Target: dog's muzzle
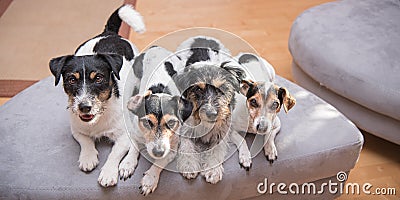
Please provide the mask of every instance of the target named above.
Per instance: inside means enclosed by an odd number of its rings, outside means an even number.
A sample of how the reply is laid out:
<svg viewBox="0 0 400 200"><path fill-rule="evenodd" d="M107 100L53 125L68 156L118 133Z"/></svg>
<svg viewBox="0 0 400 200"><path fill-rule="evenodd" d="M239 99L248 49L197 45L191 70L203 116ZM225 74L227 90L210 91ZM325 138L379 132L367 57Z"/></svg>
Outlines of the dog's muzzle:
<svg viewBox="0 0 400 200"><path fill-rule="evenodd" d="M268 122L266 118L265 117L261 117L257 125L256 126L257 133L265 133L268 129Z"/></svg>
<svg viewBox="0 0 400 200"><path fill-rule="evenodd" d="M211 122L215 122L217 119L218 115L218 111L210 104L206 104L202 106L201 107L199 111L200 112L200 116L204 116L206 121Z"/></svg>
<svg viewBox="0 0 400 200"><path fill-rule="evenodd" d="M91 121L94 117L94 115L89 113L92 109L92 105L91 107L90 103L85 102L78 104L79 110L82 113L79 116L82 121L87 122Z"/></svg>
<svg viewBox="0 0 400 200"><path fill-rule="evenodd" d="M160 148L154 147L156 148L153 148L152 152L154 156L158 158L162 158L164 155L165 151L161 148Z"/></svg>

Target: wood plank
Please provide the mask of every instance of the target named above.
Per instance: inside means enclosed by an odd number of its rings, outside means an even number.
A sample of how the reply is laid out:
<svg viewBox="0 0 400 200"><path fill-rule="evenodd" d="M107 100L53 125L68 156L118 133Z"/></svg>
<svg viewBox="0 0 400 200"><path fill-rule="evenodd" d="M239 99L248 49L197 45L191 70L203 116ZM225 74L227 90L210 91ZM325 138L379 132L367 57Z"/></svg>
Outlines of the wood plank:
<svg viewBox="0 0 400 200"><path fill-rule="evenodd" d="M37 82L38 81L19 80L0 80L0 97L12 97L23 90Z"/></svg>

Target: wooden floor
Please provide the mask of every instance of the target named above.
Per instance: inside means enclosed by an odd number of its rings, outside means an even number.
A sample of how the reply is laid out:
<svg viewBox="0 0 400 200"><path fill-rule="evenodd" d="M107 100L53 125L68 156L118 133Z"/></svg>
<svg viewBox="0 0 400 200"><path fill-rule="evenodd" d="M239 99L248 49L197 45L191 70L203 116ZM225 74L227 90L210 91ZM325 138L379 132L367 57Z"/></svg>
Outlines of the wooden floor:
<svg viewBox="0 0 400 200"><path fill-rule="evenodd" d="M291 74L291 58L288 48L288 39L291 26L296 17L306 9L330 1L324 0L287 0L283 1L275 0L206 0L200 1L172 0L167 3L161 3L156 0L147 0L143 1L137 1L137 8L144 17L147 28L146 34L131 34L130 40L135 42L139 49L143 49L151 42L166 34L177 30L195 27L212 27L222 29L230 32L242 38L251 44L259 54L268 60L275 68L278 74L290 80L293 80Z"/></svg>
<svg viewBox="0 0 400 200"><path fill-rule="evenodd" d="M130 38L140 49L145 48L151 42L168 33L181 29L193 27L213 27L225 30L235 34L247 41L256 49L259 54L265 58L275 67L277 74L293 81L291 70L291 58L288 48L288 39L291 26L296 17L306 9L322 3L330 2L326 0L288 0L284 1L272 0L208 0L198 1L176 0L164 1L161 3L157 0L144 0L137 2L137 9L141 12L144 17L147 28L147 32L143 34L131 33ZM400 146L386 141L364 132L365 142L359 161L351 172L349 177L348 182L364 184L365 183L371 183L373 188L380 187L387 187L396 188L397 196L391 196L343 195L338 199L399 199L400 193ZM0 106L9 99L7 98L0 98Z"/></svg>

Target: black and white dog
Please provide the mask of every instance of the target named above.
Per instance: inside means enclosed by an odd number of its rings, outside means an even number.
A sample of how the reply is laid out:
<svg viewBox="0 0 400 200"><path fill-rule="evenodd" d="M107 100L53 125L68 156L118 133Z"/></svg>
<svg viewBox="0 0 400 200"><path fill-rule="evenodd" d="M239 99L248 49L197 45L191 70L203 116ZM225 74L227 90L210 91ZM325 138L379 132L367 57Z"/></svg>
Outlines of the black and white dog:
<svg viewBox="0 0 400 200"><path fill-rule="evenodd" d="M99 164L98 153L95 147L95 140L104 136L114 142L113 148L101 170L98 181L104 187L116 185L118 178L118 172L122 179L128 177L133 173L137 163L136 159L138 155L136 151L129 151L131 149L136 148L130 141L124 122L121 118L123 112L122 107L122 96L127 74L131 71L135 56L138 54L138 50L132 43L118 35L120 26L123 20L138 32L145 32L145 27L140 14L129 5L124 5L115 11L108 20L104 30L101 34L85 42L79 46L74 55L69 55L53 58L49 63L51 72L55 77L55 84L56 86L59 82L62 75L64 91L68 96L68 108L70 115L70 119L72 135L80 145L81 149L79 157L79 168L83 171L91 171ZM122 159L128 151L129 152L123 161Z"/></svg>

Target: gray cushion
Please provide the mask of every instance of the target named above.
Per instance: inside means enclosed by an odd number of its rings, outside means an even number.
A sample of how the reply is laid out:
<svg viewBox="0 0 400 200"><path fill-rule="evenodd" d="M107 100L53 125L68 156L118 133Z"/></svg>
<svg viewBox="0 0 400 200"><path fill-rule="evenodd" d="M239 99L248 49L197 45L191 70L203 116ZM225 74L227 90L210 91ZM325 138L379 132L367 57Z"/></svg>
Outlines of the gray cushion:
<svg viewBox="0 0 400 200"><path fill-rule="evenodd" d="M78 143L71 137L68 114L66 108L67 98L61 87L54 87L54 78L46 78L16 96L0 108L0 132L1 136L0 145L0 198L15 199L23 198L32 199L146 199L140 195L138 188L143 172L149 168L150 163L141 156L138 166L132 178L125 181L120 181L114 188L102 188L97 182L99 171L110 151L111 145L103 141L97 142L100 164L96 169L88 174L79 170L77 161L80 149ZM159 186L149 197L163 199L213 199L217 198L239 199L257 197L257 185L267 177L270 182L299 183L310 182L334 176L340 171L348 172L353 168L358 158L363 142L363 138L358 129L337 110L314 95L282 78L277 77L277 82L281 85L287 87L297 100L297 105L287 114L281 112L282 129L276 139L279 158L271 166L262 153L258 154L253 160L253 167L248 173L239 167L237 152L225 162L225 173L222 181L215 185L208 184L201 176L192 181L184 180L181 175L174 172L165 171L161 174Z"/></svg>
<svg viewBox="0 0 400 200"><path fill-rule="evenodd" d="M325 87L321 85L309 76L295 63L293 63L292 68L293 76L297 83L301 85L322 98L336 107L340 111L344 113L348 117L360 128L364 130L367 130L375 135L400 145L400 136L399 132L400 128L400 121L379 113L378 113L358 104L333 92Z"/></svg>
<svg viewBox="0 0 400 200"><path fill-rule="evenodd" d="M289 41L290 50L294 60L306 74L319 83L336 93L369 109L400 121L400 18L400 0L362 0L346 0L321 5L310 9L301 14L293 24Z"/></svg>

